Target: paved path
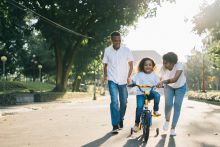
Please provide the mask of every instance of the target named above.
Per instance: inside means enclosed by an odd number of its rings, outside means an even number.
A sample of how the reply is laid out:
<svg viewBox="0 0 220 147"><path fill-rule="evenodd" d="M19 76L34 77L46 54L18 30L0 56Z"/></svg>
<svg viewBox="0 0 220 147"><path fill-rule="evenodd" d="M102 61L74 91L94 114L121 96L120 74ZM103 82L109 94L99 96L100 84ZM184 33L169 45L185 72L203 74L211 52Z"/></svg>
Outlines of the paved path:
<svg viewBox="0 0 220 147"><path fill-rule="evenodd" d="M130 137L129 137L130 128L134 125L135 107L135 96L130 96L128 100L128 106L125 118L125 127L116 135L112 135L110 132L112 128L110 122L109 98L100 98L96 101L89 100L69 101L65 101L46 103L34 104L12 107L0 107L0 147L76 147L80 146L87 147L95 147L99 146L110 147L137 147L135 146L166 147L220 147L220 106L217 106L200 102L190 101L185 98L182 109L182 114L177 129L177 137L170 137L168 132L162 132L162 127L164 119L163 109L164 103L162 96L160 106L162 114L162 117L154 119L149 141L145 145L141 140L141 132L137 133ZM160 127L160 134L158 137L154 137L155 133L155 128Z"/></svg>

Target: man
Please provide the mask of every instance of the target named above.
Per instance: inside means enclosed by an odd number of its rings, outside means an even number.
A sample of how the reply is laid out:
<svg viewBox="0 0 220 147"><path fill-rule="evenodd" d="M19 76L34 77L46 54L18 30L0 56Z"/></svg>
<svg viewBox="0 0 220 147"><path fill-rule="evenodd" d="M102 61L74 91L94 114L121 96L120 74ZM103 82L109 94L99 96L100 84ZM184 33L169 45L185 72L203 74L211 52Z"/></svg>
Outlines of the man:
<svg viewBox="0 0 220 147"><path fill-rule="evenodd" d="M123 123L125 112L126 112L127 102L128 93L126 85L131 82L131 76L133 68L133 57L131 52L129 48L122 46L121 45L121 36L119 32L113 32L112 34L111 32L111 37L112 45L106 48L104 54L103 60L104 66L104 77L103 81L105 85L108 79L108 85L111 98L110 108L111 114L111 119L113 128L112 133L117 133L119 129L123 129ZM118 101L118 97L119 95L119 99Z"/></svg>

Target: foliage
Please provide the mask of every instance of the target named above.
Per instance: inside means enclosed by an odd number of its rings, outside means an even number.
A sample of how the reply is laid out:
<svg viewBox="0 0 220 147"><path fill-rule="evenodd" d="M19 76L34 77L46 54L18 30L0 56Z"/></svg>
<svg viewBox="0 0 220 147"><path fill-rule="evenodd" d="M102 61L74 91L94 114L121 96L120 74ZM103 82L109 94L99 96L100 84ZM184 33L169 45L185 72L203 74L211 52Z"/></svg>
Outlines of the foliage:
<svg viewBox="0 0 220 147"><path fill-rule="evenodd" d="M1 19L0 42L0 47L7 51L7 54L13 46L13 56L18 61L18 57L22 58L19 63L18 69L23 69L23 73L28 76L32 75L36 77L34 70L29 63L25 64L25 59L29 61L32 60L32 54L37 50L43 50L41 44L44 40L40 40L36 35L33 41L32 44L28 44L31 38L24 39L24 36L28 36L26 32L29 32L30 28L39 31L49 46L54 51L54 55L56 66L56 84L55 91L65 91L68 79L73 68L74 69L73 74L80 74L88 69L89 64L93 62L103 51L108 36L112 31L119 30L125 33L125 26L135 25L135 24L140 16L147 15L156 11L156 7L160 4L160 0L129 0L119 1L115 0L111 1L89 0L64 0L45 1L33 0L4 0L0 2L0 7ZM43 62L43 59L46 59L45 63L50 63L54 60L48 56L44 57L35 53L40 60L37 61ZM53 73L52 66L48 67L44 63L43 70ZM78 36L73 32L75 31L88 36L93 37L93 39ZM10 57L8 61L16 63ZM32 20L37 20L36 23L32 23ZM24 48L27 43L29 48ZM9 35L5 38L3 38L4 35ZM13 44L18 48L14 49ZM20 7L23 11L16 7ZM7 30L12 32L4 32ZM13 29L6 29L11 27ZM34 10L31 13L30 10ZM48 21L49 18L52 21Z"/></svg>
<svg viewBox="0 0 220 147"><path fill-rule="evenodd" d="M220 92L211 91L206 93L197 92L193 91L191 91L187 93L188 98L191 100L203 101L206 102L218 105L220 105Z"/></svg>
<svg viewBox="0 0 220 147"><path fill-rule="evenodd" d="M192 55L188 57L187 63L185 65L185 74L186 76L189 89L196 90L200 90L202 86L203 72L203 67L204 69L204 77L206 82L208 78L208 75L210 75L211 69L211 64L208 56L198 51L192 50ZM207 86L207 81L206 83L206 88Z"/></svg>
<svg viewBox="0 0 220 147"><path fill-rule="evenodd" d="M65 90L67 83L68 78L72 67L79 63L74 63L75 58L79 55L81 50L85 47L92 51L97 50L97 54L86 54L80 57L86 60L88 56L94 57L100 53L103 48L98 48L99 44L103 42L106 37L114 30L119 30L125 26L133 25L137 21L138 17L143 15L147 12L148 8L148 3L152 1L139 0L135 1L131 0L119 1L111 1L89 0L91 1L83 0L76 1L68 0L64 1L60 0L56 0L52 3L49 1L28 0L22 1L20 0L25 6L50 19L70 29L95 38L92 40L85 40L85 39L66 32L50 24L45 22L42 18L38 18L38 22L34 25L36 29L41 31L43 36L44 36L49 44L54 48L57 68L57 78L56 80L57 86L55 90L61 91ZM86 63L90 63L88 59ZM157 0L152 2L158 2Z"/></svg>
<svg viewBox="0 0 220 147"><path fill-rule="evenodd" d="M19 10L19 9L7 4L5 0L1 0L0 3L0 56L4 56L3 55L7 57L6 68L6 73L11 73L11 74L15 72L17 67L18 67L18 61L17 63L18 58L23 56L25 51L23 48L24 42L25 44L24 36L28 36L31 30L29 26L27 24L25 19L27 15L25 12ZM0 68L0 74L2 74L2 68ZM2 62L0 62L0 67L2 67Z"/></svg>
<svg viewBox="0 0 220 147"><path fill-rule="evenodd" d="M46 83L36 82L7 82L3 83L5 82L0 82L0 92L4 92L8 93L15 92L29 92L34 91L32 92L37 91L51 91L53 89L54 85Z"/></svg>
<svg viewBox="0 0 220 147"><path fill-rule="evenodd" d="M206 33L207 35L206 39L204 41L205 45L208 49L210 54L212 55L212 59L215 67L216 68L220 69L220 28L220 16L219 18L220 11L220 0L215 0L211 5L205 6L202 8L200 13L194 17L194 18L193 22L195 23L195 27L194 30L199 34Z"/></svg>
<svg viewBox="0 0 220 147"><path fill-rule="evenodd" d="M55 61L54 57L53 50L51 50L45 40L42 36L40 32L38 32L34 31L28 38L27 36L27 42L25 48L27 51L25 56L27 57L25 58L20 58L20 63L23 67L22 72L25 76L32 77L35 79L39 77L38 65L42 65L42 71L41 69L42 75L48 74L46 75L54 75L55 73Z"/></svg>

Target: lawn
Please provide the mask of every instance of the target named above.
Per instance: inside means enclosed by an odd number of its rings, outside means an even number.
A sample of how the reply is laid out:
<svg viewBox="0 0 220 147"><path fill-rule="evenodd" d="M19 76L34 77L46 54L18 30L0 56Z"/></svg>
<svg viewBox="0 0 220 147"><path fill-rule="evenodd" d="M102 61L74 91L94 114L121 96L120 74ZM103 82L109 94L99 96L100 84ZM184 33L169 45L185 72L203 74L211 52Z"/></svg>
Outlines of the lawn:
<svg viewBox="0 0 220 147"><path fill-rule="evenodd" d="M20 82L16 81L10 82L6 81L6 82L1 81L0 84L0 94L5 93L22 92L32 92L45 91L43 92L51 91L54 87L54 85L46 83L38 82Z"/></svg>

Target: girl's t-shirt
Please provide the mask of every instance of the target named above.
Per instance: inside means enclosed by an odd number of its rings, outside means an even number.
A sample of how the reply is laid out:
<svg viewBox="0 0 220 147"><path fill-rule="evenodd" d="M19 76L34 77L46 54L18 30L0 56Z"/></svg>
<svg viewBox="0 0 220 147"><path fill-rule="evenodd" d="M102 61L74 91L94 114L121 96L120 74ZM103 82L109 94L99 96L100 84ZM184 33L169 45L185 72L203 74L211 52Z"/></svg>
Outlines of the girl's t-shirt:
<svg viewBox="0 0 220 147"><path fill-rule="evenodd" d="M170 86L174 88L179 88L183 86L186 82L186 78L183 71L184 67L183 64L179 63L176 63L171 71L162 67L160 71L160 78L161 76L162 80L166 80L169 79L174 78L175 75L177 70L182 70L182 72L178 80L174 83L168 84Z"/></svg>
<svg viewBox="0 0 220 147"><path fill-rule="evenodd" d="M160 81L158 76L153 72L149 73L140 72L138 73L134 76L133 81L138 85L157 85L159 82ZM137 88L136 93L137 95L141 95L144 93L142 92ZM143 91L150 90L150 88L142 88Z"/></svg>

